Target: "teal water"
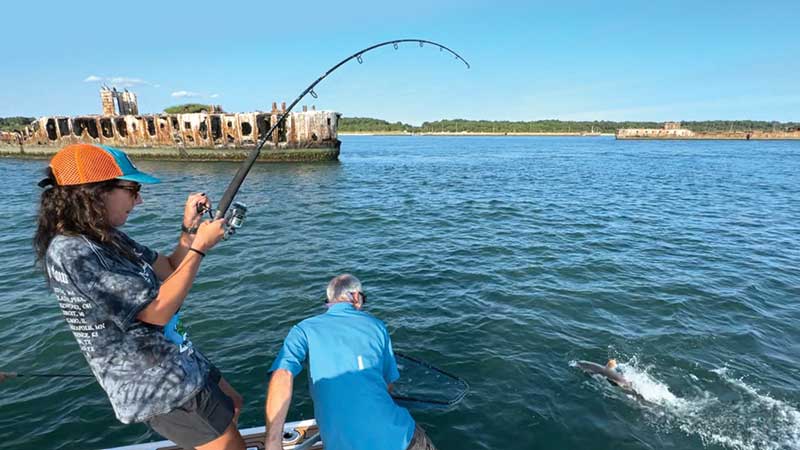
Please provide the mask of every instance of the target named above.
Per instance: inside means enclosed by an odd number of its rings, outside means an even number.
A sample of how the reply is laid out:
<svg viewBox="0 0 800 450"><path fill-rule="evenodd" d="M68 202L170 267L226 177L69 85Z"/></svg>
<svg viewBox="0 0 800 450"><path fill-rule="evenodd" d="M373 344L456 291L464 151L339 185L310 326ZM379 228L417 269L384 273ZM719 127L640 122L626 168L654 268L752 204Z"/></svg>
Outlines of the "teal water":
<svg viewBox="0 0 800 450"><path fill-rule="evenodd" d="M320 311L326 283L336 273L352 272L361 278L369 295L368 310L387 322L397 350L424 359L469 380L473 391L454 411L414 411L440 449L800 449L800 401L797 356L800 352L800 247L800 142L619 142L609 138L344 137L339 163L257 165L237 198L251 206L246 224L239 235L211 251L183 310L193 342L217 364L246 400L241 425L262 426L266 371L291 324ZM38 191L35 185L44 162L0 160L3 232L0 236L0 371L87 373L87 366L42 279L32 268L31 238ZM92 449L156 439L143 425L120 425L95 381L82 379L22 379L0 384L0 447L18 449ZM139 162L139 167L167 181L144 189L144 198L124 230L141 242L166 252L177 238L182 203L190 190L202 190L219 199L238 165ZM581 358L602 362L615 356L647 401L629 398L606 383L583 375L570 363ZM289 419L311 418L312 411L304 379L298 382Z"/></svg>

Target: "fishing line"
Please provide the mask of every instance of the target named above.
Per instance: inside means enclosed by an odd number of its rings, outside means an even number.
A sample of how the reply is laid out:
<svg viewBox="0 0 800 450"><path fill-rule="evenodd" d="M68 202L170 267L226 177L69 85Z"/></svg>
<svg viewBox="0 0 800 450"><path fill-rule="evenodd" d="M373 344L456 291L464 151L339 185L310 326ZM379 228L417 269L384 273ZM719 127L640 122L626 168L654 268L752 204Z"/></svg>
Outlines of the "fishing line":
<svg viewBox="0 0 800 450"><path fill-rule="evenodd" d="M395 351L395 355L401 372L401 378L396 385L396 390L392 394L392 398L399 404L411 409L450 409L459 403L468 394L470 387L467 381L460 377L419 359ZM92 374L48 373L34 373L0 372L0 383L10 379L19 378L94 378Z"/></svg>
<svg viewBox="0 0 800 450"><path fill-rule="evenodd" d="M224 218L231 204L241 185L260 154L262 148L271 137L276 129L284 123L290 112L303 97L310 93L314 98L318 97L313 88L329 75L343 65L355 58L359 63L363 63L363 57L365 53L384 46L391 45L397 50L400 43L409 42L417 42L421 48L426 43L438 47L440 51L446 51L470 68L469 63L458 54L446 46L432 41L417 39L401 39L379 43L361 50L339 62L327 71L303 91L288 107L281 115L275 123L259 141L257 145L243 162L222 197L215 214L216 219Z"/></svg>
<svg viewBox="0 0 800 450"><path fill-rule="evenodd" d="M28 377L51 378L93 378L95 375L87 374L75 374L53 373L29 373L7 372L0 372L0 383L9 379Z"/></svg>

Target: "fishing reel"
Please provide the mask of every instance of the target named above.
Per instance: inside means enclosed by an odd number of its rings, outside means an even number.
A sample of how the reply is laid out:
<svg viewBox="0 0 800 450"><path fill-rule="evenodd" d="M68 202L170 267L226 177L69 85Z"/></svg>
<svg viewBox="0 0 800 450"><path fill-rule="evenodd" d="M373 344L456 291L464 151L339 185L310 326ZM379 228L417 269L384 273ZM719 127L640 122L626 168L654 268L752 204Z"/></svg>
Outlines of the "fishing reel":
<svg viewBox="0 0 800 450"><path fill-rule="evenodd" d="M233 202L226 216L226 230L223 239L226 240L236 233L236 230L242 227L247 213L247 207L245 204L238 202Z"/></svg>

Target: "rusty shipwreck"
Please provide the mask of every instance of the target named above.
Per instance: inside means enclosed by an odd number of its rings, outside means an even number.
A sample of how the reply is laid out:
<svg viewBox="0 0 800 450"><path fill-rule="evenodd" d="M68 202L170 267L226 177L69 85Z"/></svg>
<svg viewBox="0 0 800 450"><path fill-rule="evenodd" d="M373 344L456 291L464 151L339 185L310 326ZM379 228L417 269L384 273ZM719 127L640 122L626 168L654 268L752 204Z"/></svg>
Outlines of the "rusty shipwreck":
<svg viewBox="0 0 800 450"><path fill-rule="evenodd" d="M135 93L103 87L100 92L103 115L63 116L48 116L39 118L23 129L1 133L0 138L0 156L15 157L46 158L68 144L83 142L119 147L139 159L158 159L199 161L244 159L285 111L285 102L279 107L274 102L270 111L262 112L226 113L214 107L200 113L166 114L139 114ZM309 110L304 106L302 112L291 112L263 148L259 161L321 161L338 159L341 144L336 135L340 112Z"/></svg>

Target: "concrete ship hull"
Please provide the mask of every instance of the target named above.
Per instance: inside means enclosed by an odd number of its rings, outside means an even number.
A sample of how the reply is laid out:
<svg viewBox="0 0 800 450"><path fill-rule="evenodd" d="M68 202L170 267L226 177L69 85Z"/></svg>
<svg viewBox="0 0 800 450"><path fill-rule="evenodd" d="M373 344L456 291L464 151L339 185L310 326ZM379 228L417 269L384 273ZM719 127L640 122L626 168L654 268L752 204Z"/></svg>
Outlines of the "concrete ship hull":
<svg viewBox="0 0 800 450"><path fill-rule="evenodd" d="M196 161L234 161L244 159L285 111L274 109L270 112L234 113L204 113L101 116L97 115L72 117L59 116L41 117L24 130L0 133L0 156L20 158L48 158L65 146L77 143L107 145L122 149L138 159ZM337 136L339 113L328 111L291 112L265 143L258 161L270 162L321 161L338 159L341 144Z"/></svg>
<svg viewBox="0 0 800 450"><path fill-rule="evenodd" d="M760 132L761 131L745 132L696 132L686 129L621 129L615 135L617 140L800 140L800 131Z"/></svg>
<svg viewBox="0 0 800 450"><path fill-rule="evenodd" d="M166 147L132 147L118 146L135 160L199 161L238 161L243 160L247 157L254 146L250 148L188 148ZM334 161L338 159L340 151L340 141L319 144L302 148L292 147L279 147L265 146L259 156L258 162L297 162ZM0 144L0 157L28 159L48 159L63 147L57 146L18 146Z"/></svg>

